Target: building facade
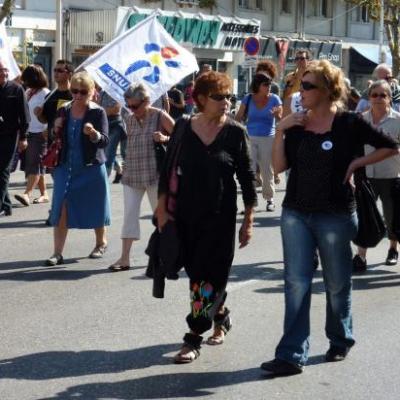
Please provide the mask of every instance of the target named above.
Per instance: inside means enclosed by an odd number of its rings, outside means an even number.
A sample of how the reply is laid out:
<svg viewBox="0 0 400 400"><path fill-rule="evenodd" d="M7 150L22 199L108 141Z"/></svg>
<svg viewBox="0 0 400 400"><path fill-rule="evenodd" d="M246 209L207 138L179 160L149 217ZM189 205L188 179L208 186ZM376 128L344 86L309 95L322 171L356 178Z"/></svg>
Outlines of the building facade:
<svg viewBox="0 0 400 400"><path fill-rule="evenodd" d="M251 35L260 39L260 51L257 57L271 59L279 64L281 76L294 67L293 56L296 49L306 47L311 50L315 58L325 58L342 67L355 85L361 87L378 61L378 24L369 20L366 7L354 7L341 0L165 0L161 1L145 0L62 0L64 11L63 25L64 55L78 64L91 54L112 40L115 35L132 26L154 10L159 10L159 19L170 33L185 46L192 50L201 63L209 63L216 69L228 72L235 80L235 87L238 92L245 90L251 64L242 51L243 42ZM17 8L8 22L8 31L17 60L22 63L40 62L49 73L54 56L56 0L16 0ZM191 36L181 36L182 26L194 32ZM215 3L213 7L201 7L205 4ZM387 51L387 60L390 64L390 55Z"/></svg>

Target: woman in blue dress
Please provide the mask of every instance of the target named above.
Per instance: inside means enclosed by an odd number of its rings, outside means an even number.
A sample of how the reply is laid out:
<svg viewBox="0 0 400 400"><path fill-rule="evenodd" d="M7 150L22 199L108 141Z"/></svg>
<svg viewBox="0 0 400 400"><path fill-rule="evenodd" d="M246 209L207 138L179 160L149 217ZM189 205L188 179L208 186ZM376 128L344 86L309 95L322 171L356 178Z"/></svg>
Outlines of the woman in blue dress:
<svg viewBox="0 0 400 400"><path fill-rule="evenodd" d="M59 165L54 169L54 189L50 220L54 230L54 249L53 254L45 263L50 266L64 263L62 254L69 228L88 229L95 229L96 245L88 257L93 258L102 258L107 246L106 231L105 226L110 225L110 196L105 161L104 149L109 142L107 117L104 109L91 101L95 88L94 82L86 72L80 72L73 75L71 82L71 92L74 99L58 111L58 117L55 122L55 127L58 131L62 139L62 149L60 153Z"/></svg>

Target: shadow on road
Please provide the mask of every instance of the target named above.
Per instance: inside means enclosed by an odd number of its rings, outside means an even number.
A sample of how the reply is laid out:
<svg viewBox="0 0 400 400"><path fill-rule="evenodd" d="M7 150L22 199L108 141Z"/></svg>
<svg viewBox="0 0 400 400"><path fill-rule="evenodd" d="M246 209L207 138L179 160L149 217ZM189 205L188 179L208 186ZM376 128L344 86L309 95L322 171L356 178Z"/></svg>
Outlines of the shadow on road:
<svg viewBox="0 0 400 400"><path fill-rule="evenodd" d="M381 270L374 270L368 269L367 272L361 275L353 275L353 290L359 290L378 289L388 287L400 286L400 275L396 272ZM325 294L325 286L322 277L322 273L320 269L315 272L314 278L319 278L319 280L314 280L312 284L312 294ZM279 285L275 287L264 288L255 290L256 293L273 294L285 292L284 291L283 275L276 279L282 281Z"/></svg>
<svg viewBox="0 0 400 400"><path fill-rule="evenodd" d="M119 351L110 351L96 350L73 352L75 351L56 351L31 354L9 359L0 360L0 377L10 379L37 380L44 380L100 374L118 373L130 370L140 369L150 367L156 365L163 365L171 363L170 357L163 357L163 354L178 350L180 344L165 344L136 349ZM86 400L92 397L84 397L82 398Z"/></svg>
<svg viewBox="0 0 400 400"><path fill-rule="evenodd" d="M22 281L27 282L50 281L71 281L84 279L95 275L110 274L110 271L105 267L102 269L95 269L95 268L88 270L78 270L68 269L68 265L76 263L81 259L86 259L86 257L78 258L65 260L65 262L62 266L48 267L44 267L44 260L34 261L25 261L0 264L0 269L18 269L40 267L33 269L23 270L16 272L10 272L0 273L0 281Z"/></svg>
<svg viewBox="0 0 400 400"><path fill-rule="evenodd" d="M280 216L268 216L262 217L255 214L254 219L254 225L253 223L254 228L275 227L280 226ZM241 216L237 218L237 223L242 223L243 221L243 217Z"/></svg>
<svg viewBox="0 0 400 400"><path fill-rule="evenodd" d="M194 372L176 373L157 375L117 382L96 383L80 385L72 387L50 398L43 398L39 400L61 400L74 399L78 398L88 400L113 399L118 400L151 399L186 398L205 396L214 394L211 388L216 388L241 384L265 380L259 368L250 368L250 369L228 372Z"/></svg>
<svg viewBox="0 0 400 400"><path fill-rule="evenodd" d="M78 263L81 260L87 257L77 257L75 258L64 259L64 263L62 266L50 267L45 267L45 260L30 260L16 261L0 263L0 270L14 270L28 268L40 267L44 267L43 271L51 271L64 268L69 265ZM35 272L39 271L36 268L34 271ZM25 272L30 272L28 271L22 271ZM0 276L1 278L1 273Z"/></svg>
<svg viewBox="0 0 400 400"><path fill-rule="evenodd" d="M27 228L45 228L49 229L50 227L45 224L45 219L41 219L37 220L24 220L9 222L2 222L1 221L0 226L2 229L6 229Z"/></svg>

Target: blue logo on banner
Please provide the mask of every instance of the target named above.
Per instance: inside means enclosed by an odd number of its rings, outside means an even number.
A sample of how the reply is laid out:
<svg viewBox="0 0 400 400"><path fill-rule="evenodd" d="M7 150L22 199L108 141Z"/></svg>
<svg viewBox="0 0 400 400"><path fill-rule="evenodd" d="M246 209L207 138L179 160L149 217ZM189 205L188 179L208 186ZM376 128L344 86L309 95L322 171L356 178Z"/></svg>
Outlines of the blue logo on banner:
<svg viewBox="0 0 400 400"><path fill-rule="evenodd" d="M113 82L119 86L123 91L127 90L130 84L130 82L126 79L119 72L114 69L107 63L106 63L99 67L99 70Z"/></svg>

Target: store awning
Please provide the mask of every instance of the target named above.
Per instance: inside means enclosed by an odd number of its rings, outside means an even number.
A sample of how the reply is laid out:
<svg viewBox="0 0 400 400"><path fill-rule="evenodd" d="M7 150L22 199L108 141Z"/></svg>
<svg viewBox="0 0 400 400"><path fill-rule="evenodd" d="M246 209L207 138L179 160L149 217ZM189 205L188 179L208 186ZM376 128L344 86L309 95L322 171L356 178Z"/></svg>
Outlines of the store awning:
<svg viewBox="0 0 400 400"><path fill-rule="evenodd" d="M352 43L351 47L361 55L365 58L372 62L376 64L380 64L379 50L379 46L374 44ZM385 55L385 59L384 62L389 65L392 65L392 57L388 46L383 46L383 50Z"/></svg>

